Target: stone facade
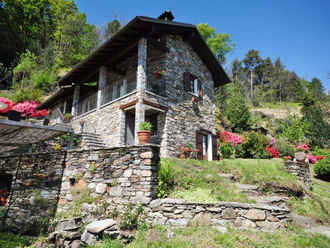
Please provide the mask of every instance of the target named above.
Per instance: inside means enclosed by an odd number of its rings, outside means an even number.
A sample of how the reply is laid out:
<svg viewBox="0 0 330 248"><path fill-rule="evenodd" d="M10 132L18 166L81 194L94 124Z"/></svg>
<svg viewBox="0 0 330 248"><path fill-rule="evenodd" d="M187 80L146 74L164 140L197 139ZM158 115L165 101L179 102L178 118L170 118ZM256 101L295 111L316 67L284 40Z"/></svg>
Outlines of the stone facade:
<svg viewBox="0 0 330 248"><path fill-rule="evenodd" d="M137 131L139 123L145 119L146 111L155 111L158 113L157 122L158 136L152 138L152 142L156 142L161 145L161 157L178 156L178 145L196 144L196 131L203 129L215 135L215 115L214 92L214 84L211 73L201 59L188 43L184 42L181 36L168 35L164 35L161 39L168 48L169 52L161 52L147 43L146 39L141 39L139 43L139 52L118 66L118 68L127 68L126 75L136 73L136 78L137 84L136 91L114 101L106 104L97 104L98 108L75 118L71 121L73 127L76 132L81 132L81 120L85 120L84 129L85 132L91 132L99 134L107 146L112 147L125 145L125 111L119 108L121 106L138 99L138 103L133 107L135 112L135 132ZM193 95L185 90L183 79L184 72L189 72L194 75L201 81L202 87L202 97L195 103L192 102ZM102 67L102 73L99 92L94 94L98 94L99 102L104 94L100 91L104 90L104 79L108 85L126 77L115 73L109 68L105 79L104 74L104 67ZM163 111L143 103L143 100L166 107L168 111ZM158 71L164 71L164 76L158 80L155 76ZM149 86L151 85L160 89L164 94L155 92ZM54 119L57 117L54 111Z"/></svg>

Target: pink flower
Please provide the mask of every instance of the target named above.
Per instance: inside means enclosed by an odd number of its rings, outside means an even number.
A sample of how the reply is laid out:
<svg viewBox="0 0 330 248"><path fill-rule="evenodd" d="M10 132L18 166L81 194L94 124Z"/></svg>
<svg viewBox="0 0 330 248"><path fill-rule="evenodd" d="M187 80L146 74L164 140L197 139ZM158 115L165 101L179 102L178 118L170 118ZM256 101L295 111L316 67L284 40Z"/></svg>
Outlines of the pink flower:
<svg viewBox="0 0 330 248"><path fill-rule="evenodd" d="M37 102L33 101L23 101L25 102L21 102L14 105L12 109L18 112L20 112L22 117L32 116L33 117L45 116L48 115L48 111L46 110L42 110L38 111L34 110L38 107L39 104Z"/></svg>
<svg viewBox="0 0 330 248"><path fill-rule="evenodd" d="M2 114L9 112L7 111L11 110L14 104L13 101L10 100L6 98L2 97L0 97L0 102L8 106L7 107L6 109L2 109L2 111L0 108L0 113L4 113Z"/></svg>
<svg viewBox="0 0 330 248"><path fill-rule="evenodd" d="M307 156L307 157L312 164L316 163L317 161L317 160L310 152Z"/></svg>
<svg viewBox="0 0 330 248"><path fill-rule="evenodd" d="M270 143L270 145L274 145L276 140L274 139L276 138L271 138Z"/></svg>
<svg viewBox="0 0 330 248"><path fill-rule="evenodd" d="M296 146L296 149L305 151L309 151L310 149L308 145L304 144L302 145L300 145Z"/></svg>
<svg viewBox="0 0 330 248"><path fill-rule="evenodd" d="M220 139L222 142L226 143L230 142L232 145L233 146L240 144L242 144L242 140L241 136L238 135L238 134L227 132L229 131L224 131L219 133Z"/></svg>

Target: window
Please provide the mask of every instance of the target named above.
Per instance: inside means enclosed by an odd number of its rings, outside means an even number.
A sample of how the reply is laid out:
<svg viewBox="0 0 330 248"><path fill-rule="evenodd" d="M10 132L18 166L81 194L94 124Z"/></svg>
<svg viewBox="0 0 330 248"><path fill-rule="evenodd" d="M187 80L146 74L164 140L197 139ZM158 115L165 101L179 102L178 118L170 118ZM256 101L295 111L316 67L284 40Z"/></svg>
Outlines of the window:
<svg viewBox="0 0 330 248"><path fill-rule="evenodd" d="M151 123L152 125L151 135L154 136L158 135L158 123L157 118L158 120L158 114L150 114L145 117L145 121L147 121Z"/></svg>
<svg viewBox="0 0 330 248"><path fill-rule="evenodd" d="M97 92L94 93L88 96L86 96L79 101L78 108L78 116L82 114L92 110L96 108L97 106Z"/></svg>
<svg viewBox="0 0 330 248"><path fill-rule="evenodd" d="M102 100L102 104L106 104L107 103L115 100L132 92L136 89L136 74L135 72L130 74L123 79L115 82L108 82L105 87L104 92L104 96Z"/></svg>
<svg viewBox="0 0 330 248"><path fill-rule="evenodd" d="M189 72L185 72L184 75L184 86L185 90L197 96L201 96L202 91L201 82L197 77Z"/></svg>

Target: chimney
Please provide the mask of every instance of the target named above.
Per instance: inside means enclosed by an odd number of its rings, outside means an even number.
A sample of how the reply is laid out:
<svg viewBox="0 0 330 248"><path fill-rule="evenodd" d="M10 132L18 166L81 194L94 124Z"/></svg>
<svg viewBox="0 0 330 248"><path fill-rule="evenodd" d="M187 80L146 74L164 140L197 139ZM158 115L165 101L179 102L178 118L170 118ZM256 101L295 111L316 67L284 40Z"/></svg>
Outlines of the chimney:
<svg viewBox="0 0 330 248"><path fill-rule="evenodd" d="M171 21L175 18L174 17L171 11L164 11L158 18L158 19L167 21Z"/></svg>

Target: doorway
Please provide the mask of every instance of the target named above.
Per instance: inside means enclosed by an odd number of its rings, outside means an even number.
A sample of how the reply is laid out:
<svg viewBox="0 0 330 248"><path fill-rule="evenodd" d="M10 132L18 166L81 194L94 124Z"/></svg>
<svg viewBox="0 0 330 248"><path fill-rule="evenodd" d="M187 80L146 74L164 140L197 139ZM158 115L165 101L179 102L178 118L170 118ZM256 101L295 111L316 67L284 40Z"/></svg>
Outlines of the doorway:
<svg viewBox="0 0 330 248"><path fill-rule="evenodd" d="M125 114L125 144L128 145L134 145L135 143L135 113L131 111L126 111Z"/></svg>
<svg viewBox="0 0 330 248"><path fill-rule="evenodd" d="M8 200L10 193L12 181L12 175L5 174L1 174L3 175L0 175L0 206L4 206L8 205Z"/></svg>

